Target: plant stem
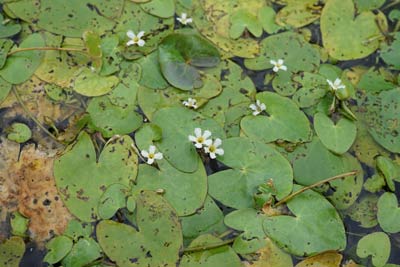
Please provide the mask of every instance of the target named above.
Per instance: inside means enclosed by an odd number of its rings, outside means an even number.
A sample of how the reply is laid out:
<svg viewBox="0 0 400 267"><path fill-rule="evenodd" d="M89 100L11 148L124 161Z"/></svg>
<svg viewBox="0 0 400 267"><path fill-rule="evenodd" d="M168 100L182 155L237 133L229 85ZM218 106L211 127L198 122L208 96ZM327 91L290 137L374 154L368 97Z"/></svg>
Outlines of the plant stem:
<svg viewBox="0 0 400 267"><path fill-rule="evenodd" d="M216 248L230 244L234 242L235 238L231 239L229 239L221 242L208 245L193 247L185 248L183 251L183 253L188 253L202 251L210 249Z"/></svg>
<svg viewBox="0 0 400 267"><path fill-rule="evenodd" d="M8 56L12 55L16 53L28 51L34 51L41 50L48 51L53 50L60 51L79 52L86 54L85 50L73 48L68 48L50 47L29 47L27 48L19 48L9 52L7 55Z"/></svg>
<svg viewBox="0 0 400 267"><path fill-rule="evenodd" d="M61 142L50 132L45 128L29 110L23 102L23 101L16 89L13 86L12 90L17 100L25 112L31 120L35 122L37 126L41 129L47 134L54 140L59 143Z"/></svg>
<svg viewBox="0 0 400 267"><path fill-rule="evenodd" d="M321 185L325 183L330 182L337 179L343 178L357 174L358 171L354 170L356 171L353 171L337 175L320 181L311 185L304 187L301 189L287 196L274 205L276 206L275 207L287 202L296 196L300 194L305 191Z"/></svg>

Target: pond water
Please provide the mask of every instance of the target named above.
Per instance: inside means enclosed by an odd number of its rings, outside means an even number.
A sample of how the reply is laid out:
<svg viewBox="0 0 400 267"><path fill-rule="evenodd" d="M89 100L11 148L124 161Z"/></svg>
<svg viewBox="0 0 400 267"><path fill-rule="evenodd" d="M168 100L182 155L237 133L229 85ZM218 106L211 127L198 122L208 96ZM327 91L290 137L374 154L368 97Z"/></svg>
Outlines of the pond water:
<svg viewBox="0 0 400 267"><path fill-rule="evenodd" d="M317 264L328 267L380 266L400 267L400 211L397 200L400 196L400 104L400 2L393 0L260 1L208 0L176 0L16 1L0 0L0 232L0 263L7 267L74 266L247 266L302 267ZM292 194L308 186L308 190L296 196ZM203 130L210 130L211 138Z"/></svg>

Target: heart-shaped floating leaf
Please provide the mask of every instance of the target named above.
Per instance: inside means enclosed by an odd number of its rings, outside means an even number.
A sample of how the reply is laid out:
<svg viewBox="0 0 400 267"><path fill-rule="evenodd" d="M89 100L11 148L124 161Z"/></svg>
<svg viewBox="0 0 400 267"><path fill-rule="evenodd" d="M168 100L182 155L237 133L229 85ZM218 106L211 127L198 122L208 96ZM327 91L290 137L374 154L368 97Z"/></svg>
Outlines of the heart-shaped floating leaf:
<svg viewBox="0 0 400 267"><path fill-rule="evenodd" d="M90 263L95 260L101 256L101 249L98 243L92 238L80 238L74 245L71 250L68 254L62 261L62 266L70 267L75 266L84 266Z"/></svg>
<svg viewBox="0 0 400 267"><path fill-rule="evenodd" d="M96 220L98 216L98 204L101 196L108 186L112 184L117 183L127 186L136 178L137 170L137 155L131 151L132 139L128 136L124 136L109 143L104 147L103 151L98 159L96 159L96 153L92 142L88 134L82 133L78 138L76 143L71 147L58 159L54 162L54 173L58 189L65 204L70 212L83 221L90 222Z"/></svg>
<svg viewBox="0 0 400 267"><path fill-rule="evenodd" d="M144 3L140 5L142 9L152 15L163 18L168 18L174 15L175 11L175 1L173 0L153 0L150 2Z"/></svg>
<svg viewBox="0 0 400 267"><path fill-rule="evenodd" d="M393 192L397 189L395 187L394 180L395 180L399 181L400 177L400 165L399 165L394 162L388 157L382 156L378 156L376 159L376 166L378 170L382 173L387 185L389 189Z"/></svg>
<svg viewBox="0 0 400 267"><path fill-rule="evenodd" d="M198 113L182 107L173 107L169 108L163 108L154 114L152 122L161 128L162 132L162 139L156 143L166 159L176 168L181 171L188 172L193 172L197 170L198 166L198 153L192 142L189 141L188 136L190 135L194 135L194 129L199 128L211 131L213 138L218 138L223 139L225 135L219 124L212 119L204 117Z"/></svg>
<svg viewBox="0 0 400 267"><path fill-rule="evenodd" d="M354 221L359 223L361 227L366 228L370 228L375 226L378 224L377 217L377 210L378 196L371 194L366 194L359 198L356 203L354 203L351 207L347 209L344 213L348 216Z"/></svg>
<svg viewBox="0 0 400 267"><path fill-rule="evenodd" d="M207 194L207 177L205 169L200 159L199 158L197 170L192 173L187 173L179 171L169 164L168 161L159 161L158 164L159 169L145 164L139 165L139 170L136 185L133 189L135 193L143 190L153 190L162 189L165 191L164 196L175 210L179 216L184 216L192 214L203 205Z"/></svg>
<svg viewBox="0 0 400 267"><path fill-rule="evenodd" d="M400 48L400 33L396 32L394 36L394 40L391 44L390 46L384 46L380 54L382 59L388 64L393 66L395 69L399 70L400 68L400 52L399 54Z"/></svg>
<svg viewBox="0 0 400 267"><path fill-rule="evenodd" d="M340 264L342 260L343 256L337 252L332 251L328 251L323 253L315 256L309 257L305 259L296 265L295 267L340 267Z"/></svg>
<svg viewBox="0 0 400 267"><path fill-rule="evenodd" d="M8 139L19 143L23 143L27 141L31 138L32 134L32 132L31 130L26 124L22 123L18 123L16 122L6 129L7 134L8 133L7 137Z"/></svg>
<svg viewBox="0 0 400 267"><path fill-rule="evenodd" d="M11 40L7 39L0 39L0 69L3 68L4 65L6 61L7 57L9 51L13 45L13 43Z"/></svg>
<svg viewBox="0 0 400 267"><path fill-rule="evenodd" d="M266 105L266 111L269 116L265 116L261 115L255 116L252 115L244 117L241 122L241 127L244 133L251 138L257 140L267 143L278 140L282 140L295 143L306 142L310 140L312 133L308 119L293 101L287 98L271 92L265 92L257 94L257 100Z"/></svg>
<svg viewBox="0 0 400 267"><path fill-rule="evenodd" d="M21 31L22 28L20 24L15 24L9 21L4 21L4 18L2 14L0 14L0 38L4 38L12 36L16 34Z"/></svg>
<svg viewBox="0 0 400 267"><path fill-rule="evenodd" d="M182 258L179 267L212 267L219 266L240 267L242 266L240 258L238 256L230 246L225 245L207 250L190 253L185 254ZM192 248L196 248L206 246L211 246L222 242L222 240L211 235L208 234L200 236L191 243L188 249Z"/></svg>
<svg viewBox="0 0 400 267"><path fill-rule="evenodd" d="M345 118L341 118L336 124L327 116L323 113L319 112L314 117L314 127L317 134L323 144L330 150L338 154L342 154L346 152L351 146L356 138L357 130L355 123L350 120Z"/></svg>
<svg viewBox="0 0 400 267"><path fill-rule="evenodd" d="M346 237L343 223L338 213L329 201L319 194L309 189L287 202L287 206L294 216L282 215L269 217L264 220L264 230L268 236L278 244L278 245L292 254L300 256L316 254L328 250L343 250L346 246ZM294 186L295 191L299 190L301 186Z"/></svg>
<svg viewBox="0 0 400 267"><path fill-rule="evenodd" d="M369 11L367 12L362 12L354 19L355 10L353 0L331 0L326 3L321 15L321 29L324 47L328 50L329 55L339 60L346 60L362 58L367 56L375 51L379 46L379 38L375 38L374 40L368 40L372 37L383 35L382 34L377 24L377 20L386 20L385 16L381 13L375 14Z"/></svg>
<svg viewBox="0 0 400 267"><path fill-rule="evenodd" d="M310 143L304 144L303 147L300 147L291 155L293 163L294 177L297 183L307 186L328 178L339 174L356 170L358 171L357 175L346 177L346 178L329 182L329 186L333 189L333 193L328 197L338 209L346 209L354 203L361 191L363 183L363 173L362 168L358 160L348 154L341 156L339 156L331 152L320 142L318 138L316 138ZM316 166L325 166L322 168L316 168ZM328 190L328 188L324 188L323 191Z"/></svg>
<svg viewBox="0 0 400 267"><path fill-rule="evenodd" d="M127 186L120 184L111 184L106 190L101 197L99 201L98 212L100 218L104 219L108 219L112 217L119 209L125 207L126 203L126 197L128 194L129 189Z"/></svg>
<svg viewBox="0 0 400 267"><path fill-rule="evenodd" d="M71 238L64 236L57 236L51 240L46 244L47 252L46 257L45 255L44 262L46 262L52 264L56 263L60 261L71 251L73 244L73 242Z"/></svg>
<svg viewBox="0 0 400 267"><path fill-rule="evenodd" d="M316 20L320 17L320 11L318 5L312 6L317 3L313 0L304 0L300 1L296 0L289 0L285 2L286 6L279 10L276 17L276 20L279 25L286 26L291 26L297 28L299 28L311 23ZM313 8L309 7L313 6Z"/></svg>
<svg viewBox="0 0 400 267"><path fill-rule="evenodd" d="M41 51L25 51L14 54L8 57L6 62L4 66L0 71L0 76L5 80L13 84L19 84L29 79L35 71L39 66L42 60L44 53ZM37 33L29 35L26 39L24 39L19 48L42 47L46 45L45 44L42 35Z"/></svg>
<svg viewBox="0 0 400 267"><path fill-rule="evenodd" d="M119 83L119 79L115 76L111 76L105 77L101 76L87 68L86 68L76 77L73 89L78 93L85 96L98 96L103 95L109 92Z"/></svg>
<svg viewBox="0 0 400 267"><path fill-rule="evenodd" d="M269 238L265 238L266 244L264 247L257 251L259 258L255 260L248 264L245 264L246 267L293 267L292 257L288 254L283 251L273 242Z"/></svg>
<svg viewBox="0 0 400 267"><path fill-rule="evenodd" d="M119 266L123 266L127 267L134 266L163 266L168 267L175 266L179 258L179 251L182 245L182 234L179 220L175 212L166 200L161 196L149 191L144 191L137 197L137 207L136 220L139 231L132 227L127 225L108 220L102 221L98 224L96 233L100 244L106 255Z"/></svg>
<svg viewBox="0 0 400 267"><path fill-rule="evenodd" d="M327 83L325 77L319 74L310 73L305 71L302 75L294 76L293 80L301 84L301 88L295 92L292 98L300 108L310 107L318 103L324 97L327 92L326 87Z"/></svg>
<svg viewBox="0 0 400 267"><path fill-rule="evenodd" d="M377 207L378 207L378 211L377 215L378 217L378 221L382 229L386 232L391 233L395 233L400 232L400 210L397 199L396 195L393 193L385 192L379 199Z"/></svg>
<svg viewBox="0 0 400 267"><path fill-rule="evenodd" d="M240 137L223 140L222 147L225 152L223 156L219 157L219 161L232 168L227 170L221 171L209 176L209 194L216 199L226 205L237 209L244 208L249 208L254 206L253 194L256 192L257 187L261 184L269 182L273 185L274 192L278 199L283 198L291 192L292 186L292 170L288 161L278 152L273 148L265 144L247 138Z"/></svg>
<svg viewBox="0 0 400 267"><path fill-rule="evenodd" d="M167 81L172 85L183 90L192 90L190 89L201 87L202 83L199 72L195 67L212 67L218 64L220 60L218 50L210 43L206 40L195 34L171 34L163 40L159 47L159 60L162 72Z"/></svg>
<svg viewBox="0 0 400 267"><path fill-rule="evenodd" d="M244 10L239 10L235 12L230 16L230 21L231 25L229 33L231 38L236 39L240 37L246 29L256 37L260 37L262 33L263 29L261 24L258 20L257 16L256 16L248 11Z"/></svg>
<svg viewBox="0 0 400 267"><path fill-rule="evenodd" d="M11 267L19 267L19 264L25 250L25 245L24 240L20 237L10 237L12 238L6 240L2 243L0 243L0 264L4 266Z"/></svg>
<svg viewBox="0 0 400 267"><path fill-rule="evenodd" d="M372 260L373 266L380 267L385 265L389 258L391 249L391 245L389 237L383 232L375 232L370 234L369 234L360 239L358 243L356 252L359 257L364 258L371 256Z"/></svg>

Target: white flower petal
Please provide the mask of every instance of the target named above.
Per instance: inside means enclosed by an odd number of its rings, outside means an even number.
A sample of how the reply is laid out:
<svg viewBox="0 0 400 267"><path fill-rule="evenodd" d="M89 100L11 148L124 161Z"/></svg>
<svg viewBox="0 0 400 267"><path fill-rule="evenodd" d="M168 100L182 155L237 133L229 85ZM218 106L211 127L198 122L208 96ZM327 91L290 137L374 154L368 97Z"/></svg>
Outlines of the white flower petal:
<svg viewBox="0 0 400 267"><path fill-rule="evenodd" d="M208 139L212 134L209 130L205 130L203 134L203 138L206 139Z"/></svg>
<svg viewBox="0 0 400 267"><path fill-rule="evenodd" d="M134 39L136 36L132 30L128 30L127 32L127 36L132 39Z"/></svg>
<svg viewBox="0 0 400 267"><path fill-rule="evenodd" d="M194 136L190 135L188 136L189 140L189 141L196 142L197 140L198 139Z"/></svg>
<svg viewBox="0 0 400 267"><path fill-rule="evenodd" d="M183 105L188 106L189 104L189 102L187 101L183 101L182 104L185 104Z"/></svg>
<svg viewBox="0 0 400 267"><path fill-rule="evenodd" d="M201 131L202 133L201 128L195 128L194 132L196 137L200 137L202 135Z"/></svg>
<svg viewBox="0 0 400 267"><path fill-rule="evenodd" d="M137 44L141 47L145 45L145 41L141 39L140 39Z"/></svg>
<svg viewBox="0 0 400 267"><path fill-rule="evenodd" d="M205 153L209 153L210 151L208 146L206 147L204 147L204 149Z"/></svg>
<svg viewBox="0 0 400 267"><path fill-rule="evenodd" d="M144 31L140 31L137 36L139 39L143 37L145 32Z"/></svg>
<svg viewBox="0 0 400 267"><path fill-rule="evenodd" d="M214 145L215 147L219 147L222 143L222 140L218 138L216 140L215 138Z"/></svg>
<svg viewBox="0 0 400 267"><path fill-rule="evenodd" d="M215 153L219 155L224 155L224 150L220 148L218 149L216 149Z"/></svg>
<svg viewBox="0 0 400 267"><path fill-rule="evenodd" d="M154 163L154 158L148 158L147 163L148 164L150 165Z"/></svg>
<svg viewBox="0 0 400 267"><path fill-rule="evenodd" d="M274 66L273 69L274 72L278 72L279 70L280 69L276 66Z"/></svg>
<svg viewBox="0 0 400 267"><path fill-rule="evenodd" d="M194 144L196 148L202 148L203 145L200 143L196 143Z"/></svg>
<svg viewBox="0 0 400 267"><path fill-rule="evenodd" d="M287 71L287 67L284 65L283 65L279 68L285 71Z"/></svg>
<svg viewBox="0 0 400 267"><path fill-rule="evenodd" d="M128 46L130 46L136 44L136 42L132 40L130 40L125 44Z"/></svg>
<svg viewBox="0 0 400 267"><path fill-rule="evenodd" d="M216 154L212 152L210 153L209 154L211 159L215 159L216 158Z"/></svg>
<svg viewBox="0 0 400 267"><path fill-rule="evenodd" d="M283 59L278 59L278 65L283 65L284 62Z"/></svg>
<svg viewBox="0 0 400 267"><path fill-rule="evenodd" d="M195 104L194 104L191 106L195 109L197 109L199 107Z"/></svg>
<svg viewBox="0 0 400 267"><path fill-rule="evenodd" d="M259 111L255 111L252 113L255 117L256 116L261 113Z"/></svg>
<svg viewBox="0 0 400 267"><path fill-rule="evenodd" d="M149 154L154 154L156 150L156 147L154 145L150 145L149 150Z"/></svg>
<svg viewBox="0 0 400 267"><path fill-rule="evenodd" d="M260 109L262 110L266 110L266 105L263 103L262 102L259 106Z"/></svg>
<svg viewBox="0 0 400 267"><path fill-rule="evenodd" d="M188 18L186 21L186 24L191 23L193 22L192 18Z"/></svg>
<svg viewBox="0 0 400 267"><path fill-rule="evenodd" d="M208 139L204 141L204 145L206 146L210 146L212 144L212 140L210 139Z"/></svg>
<svg viewBox="0 0 400 267"><path fill-rule="evenodd" d="M182 19L179 17L176 19L181 23L182 23Z"/></svg>
<svg viewBox="0 0 400 267"><path fill-rule="evenodd" d="M187 18L187 14L186 13L182 13L181 16L182 19L186 19Z"/></svg>
<svg viewBox="0 0 400 267"><path fill-rule="evenodd" d="M252 104L248 107L251 109L255 111L257 110L257 106L254 104Z"/></svg>
<svg viewBox="0 0 400 267"><path fill-rule="evenodd" d="M154 157L155 159L159 160L163 158L163 154L160 152L159 152L155 154Z"/></svg>
<svg viewBox="0 0 400 267"><path fill-rule="evenodd" d="M148 158L149 154L148 151L144 150L142 150L141 153L142 156Z"/></svg>
<svg viewBox="0 0 400 267"><path fill-rule="evenodd" d="M277 65L277 62L274 60L270 60L270 64L275 65Z"/></svg>

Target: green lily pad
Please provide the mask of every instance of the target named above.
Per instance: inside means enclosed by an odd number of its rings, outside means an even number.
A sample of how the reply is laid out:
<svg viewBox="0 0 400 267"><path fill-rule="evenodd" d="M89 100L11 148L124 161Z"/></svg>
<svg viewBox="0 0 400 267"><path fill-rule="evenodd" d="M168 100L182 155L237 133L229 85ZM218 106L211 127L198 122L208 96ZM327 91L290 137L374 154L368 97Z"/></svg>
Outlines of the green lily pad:
<svg viewBox="0 0 400 267"><path fill-rule="evenodd" d="M361 191L363 183L363 173L361 165L355 158L348 154L344 154L343 156L339 156L327 150L318 138L315 138L311 143L304 144L302 148L297 148L294 153L296 155L290 155L293 166L295 181L302 185L307 186L336 175L356 170L358 171L357 175L347 177L343 179L336 180L329 182L329 186L320 189L322 192L327 191L331 186L333 193L328 196L337 209L345 209L349 207L355 202ZM322 168L316 168L316 166L325 166Z"/></svg>
<svg viewBox="0 0 400 267"><path fill-rule="evenodd" d="M400 33L396 32L394 36L394 40L391 44L390 46L384 46L380 54L382 59L389 65L398 70L400 69L400 58L399 54L400 48Z"/></svg>
<svg viewBox="0 0 400 267"><path fill-rule="evenodd" d="M13 84L19 84L24 82L29 79L41 63L44 53L41 51L25 51L23 52L16 53L8 57L6 62L4 66L0 71L0 76L5 80ZM45 46L45 44L41 34L32 34L25 39L24 39L18 48L41 47Z"/></svg>
<svg viewBox="0 0 400 267"><path fill-rule="evenodd" d="M0 262L3 266L12 267L19 267L19 264L25 250L25 245L24 240L20 237L11 237L10 239L6 239L5 241L0 243Z"/></svg>
<svg viewBox="0 0 400 267"><path fill-rule="evenodd" d="M376 211L377 207L378 200L378 196L372 194L368 194L363 196L348 209L345 212L346 215L350 217L354 221L359 222L360 226L364 228L370 228L375 226L378 224Z"/></svg>
<svg viewBox="0 0 400 267"><path fill-rule="evenodd" d="M2 14L0 14L0 38L3 38L10 37L20 32L22 28L20 24L15 24L9 21L10 22L5 22L4 18ZM1 67L1 63L0 65Z"/></svg>
<svg viewBox="0 0 400 267"><path fill-rule="evenodd" d="M266 32L270 34L275 33L281 29L281 26L277 25L276 22L276 15L275 11L272 7L268 6L263 6L259 11L258 16L263 28Z"/></svg>
<svg viewBox="0 0 400 267"><path fill-rule="evenodd" d="M163 18L167 18L172 17L175 13L175 1L173 0L152 0L152 1L145 3L143 3L140 5L143 10L151 14L152 15Z"/></svg>
<svg viewBox="0 0 400 267"><path fill-rule="evenodd" d="M394 192L396 188L395 187L394 180L400 181L400 166L394 163L390 158L382 156L380 156L376 158L377 165L377 169L382 173L384 178L385 178L386 184L391 191Z"/></svg>
<svg viewBox="0 0 400 267"><path fill-rule="evenodd" d="M139 81L139 84L152 89L166 89L169 85L163 76L161 72L160 65L158 61L159 54L158 51L154 51L154 52L139 59L137 62L141 66L142 70L142 74Z"/></svg>
<svg viewBox="0 0 400 267"><path fill-rule="evenodd" d="M190 253L185 254L182 258L180 264L181 267L206 267L223 266L238 267L242 266L241 260L231 247L227 245L207 250ZM192 242L188 248L192 248L210 245L217 244L223 241L211 235L208 234L200 236Z"/></svg>
<svg viewBox="0 0 400 267"><path fill-rule="evenodd" d="M313 70L317 69L320 63L320 55L318 50L304 40L303 36L292 32L285 32L273 35L266 38L261 41L261 48L260 55L253 59L246 59L244 62L246 67L252 70L261 70L274 68L272 64L270 64L270 60L284 59L284 64L288 69L287 71L291 73L296 73L300 71L312 72Z"/></svg>
<svg viewBox="0 0 400 267"><path fill-rule="evenodd" d="M225 216L224 222L227 226L236 230L243 231L243 233L237 237L233 245L233 247L237 253L242 254L254 253L261 249L267 245L266 237L265 233L263 229L263 221L267 216L261 212L251 208L250 208L233 211Z"/></svg>
<svg viewBox="0 0 400 267"><path fill-rule="evenodd" d="M230 138L223 141L222 146L225 152L223 156L219 157L219 161L232 168L230 169L218 172L209 176L209 194L214 198L223 203L224 205L238 209L243 208L249 208L254 206L253 194L256 192L258 186L262 183L272 182L275 194L279 200L290 193L292 188L292 170L290 164L281 154L271 147L265 144L247 138L239 137L237 138Z"/></svg>
<svg viewBox="0 0 400 267"><path fill-rule="evenodd" d="M122 59L120 55L121 51L121 48L117 45L119 45L119 40L117 36L113 35L109 36L108 36L101 38L101 43L100 45L102 53L102 61L101 66L102 66L101 70L99 74L102 76L107 76L113 74L118 71L119 71L120 67L120 63Z"/></svg>
<svg viewBox="0 0 400 267"><path fill-rule="evenodd" d="M312 134L309 121L305 115L292 100L271 92L263 92L257 94L257 100L266 105L266 111L269 116L260 115L256 116L251 115L243 118L240 124L243 131L248 137L267 143L278 140L282 140L294 143L306 142L310 140Z"/></svg>
<svg viewBox="0 0 400 267"><path fill-rule="evenodd" d="M36 1L24 1L12 2L6 4L7 8L16 16L33 24L33 21L39 27L53 33L64 35L70 37L81 37L84 31L88 29L93 29L101 34L110 29L116 24L113 18L117 18L120 14L122 10L124 2L123 0L116 0L112 1L102 0L89 1L73 0L66 2L62 0L42 0L35 5Z"/></svg>
<svg viewBox="0 0 400 267"><path fill-rule="evenodd" d="M73 90L78 93L85 96L100 96L109 93L119 83L119 79L115 76L111 76L105 77L99 75L87 68L86 68L76 77Z"/></svg>
<svg viewBox="0 0 400 267"><path fill-rule="evenodd" d="M137 225L139 231L130 226L112 221L105 220L100 222L97 226L96 234L100 244L106 255L119 266L175 266L179 258L179 251L182 245L182 235L181 228L178 217L172 208L164 198L153 192L147 191L143 191L137 199Z"/></svg>
<svg viewBox="0 0 400 267"><path fill-rule="evenodd" d="M293 265L292 257L288 254L286 253L282 250L268 238L266 238L266 246L261 249L256 253L259 254L259 258L257 260L253 260L249 267L292 267Z"/></svg>
<svg viewBox="0 0 400 267"><path fill-rule="evenodd" d="M132 139L128 136L124 136L111 142L106 145L98 159L97 159L93 144L89 135L83 132L78 138L76 143L65 151L63 155L54 162L54 173L57 186L63 201L71 213L72 213L82 221L89 222L96 220L98 216L98 204L102 194L108 186L115 183L119 183L126 186L136 178L137 170L137 155L131 151Z"/></svg>
<svg viewBox="0 0 400 267"><path fill-rule="evenodd" d="M319 253L328 250L343 250L346 246L346 237L343 223L338 213L329 201L319 194L309 189L287 202L287 206L294 216L285 215L281 215L269 217L264 220L264 230L269 237L281 247L291 253L298 256L311 255ZM301 186L294 186L295 191L299 190Z"/></svg>
<svg viewBox="0 0 400 267"><path fill-rule="evenodd" d="M292 98L297 105L301 108L305 108L310 107L317 104L327 93L326 86L327 85L326 78L321 75L312 73L305 72L301 75L296 76L292 79L302 85L294 94Z"/></svg>
<svg viewBox="0 0 400 267"><path fill-rule="evenodd" d="M203 205L207 194L207 177L205 168L199 159L198 164L195 172L189 173L182 172L176 169L166 161L158 161L158 168L156 168L146 164L139 165L139 170L136 182L136 186L133 188L134 192L139 192L142 190L152 190L163 189L165 193L163 195L166 199L176 211L179 216L184 216L192 214Z"/></svg>
<svg viewBox="0 0 400 267"><path fill-rule="evenodd" d="M94 98L93 97L89 104L87 110L90 116L90 120L94 129L100 131L104 137L111 137L116 134L128 134L139 128L142 124L143 117L139 113L135 111L137 109L136 102L136 96L139 85L134 86L128 87L121 83L112 91L106 95Z"/></svg>
<svg viewBox="0 0 400 267"><path fill-rule="evenodd" d="M47 253L43 261L48 263L50 264L54 264L62 260L71 250L73 246L73 242L70 237L62 236L57 236L51 240L46 244L47 252Z"/></svg>
<svg viewBox="0 0 400 267"><path fill-rule="evenodd" d="M356 137L357 131L356 126L354 122L346 118L342 118L338 121L335 124L329 117L322 113L317 113L314 117L314 127L317 134L321 141L327 148L333 152L338 154L342 154L346 152L352 145Z"/></svg>
<svg viewBox="0 0 400 267"><path fill-rule="evenodd" d="M0 69L3 68L4 65L7 59L7 56L9 51L13 45L13 43L11 40L7 39L0 39Z"/></svg>
<svg viewBox="0 0 400 267"><path fill-rule="evenodd" d="M192 240L201 235L208 234L218 235L224 232L228 229L224 224L224 215L220 209L211 197L207 196L206 200L204 201L204 205L193 214L189 216L185 216L180 218L181 222L183 235L186 240Z"/></svg>
<svg viewBox="0 0 400 267"><path fill-rule="evenodd" d="M400 232L400 227L399 223L400 217L400 208L398 207L398 203L396 195L392 193L386 192L379 199L377 207L378 207L378 211L377 215L378 217L378 221L381 227L385 232L392 233L396 233Z"/></svg>
<svg viewBox="0 0 400 267"><path fill-rule="evenodd" d="M84 46L85 44L86 51L92 62L92 64L91 64L96 70L100 71L103 62L102 58L101 38L96 32L92 31L85 31L83 34Z"/></svg>
<svg viewBox="0 0 400 267"><path fill-rule="evenodd" d="M11 213L10 217L11 231L12 234L15 235L19 236L24 237L26 236L26 232L28 229L29 219L20 214L18 211L14 211L16 212Z"/></svg>
<svg viewBox="0 0 400 267"><path fill-rule="evenodd" d="M385 265L389 258L391 249L391 245L389 237L383 232L375 232L370 234L369 234L360 239L358 243L356 252L359 257L364 258L371 256L372 260L373 266L380 267Z"/></svg>
<svg viewBox="0 0 400 267"><path fill-rule="evenodd" d="M80 238L73 246L71 250L68 254L62 261L62 265L66 267L84 266L101 257L101 249L98 243L94 239L90 238Z"/></svg>
<svg viewBox="0 0 400 267"><path fill-rule="evenodd" d="M83 223L75 219L71 219L68 223L67 227L64 232L63 235L71 238L75 241L76 241L82 237L90 237L90 236L93 230L92 227L93 226L89 223Z"/></svg>
<svg viewBox="0 0 400 267"><path fill-rule="evenodd" d="M199 128L211 131L213 138L217 138L224 139L225 135L221 127L212 119L204 117L198 113L182 107L162 108L154 114L152 122L161 128L163 136L161 140L157 142L157 146L163 154L164 158L168 160L170 164L179 170L185 172L195 172L198 168L198 162L199 156L193 144L189 141L188 136L194 134L194 129ZM172 121L171 118L175 118Z"/></svg>
<svg viewBox="0 0 400 267"><path fill-rule="evenodd" d="M98 210L99 217L103 219L109 219L121 208L126 207L126 197L128 194L129 189L127 186L120 184L111 184L105 191L102 195L99 201Z"/></svg>
<svg viewBox="0 0 400 267"><path fill-rule="evenodd" d="M377 9L381 7L385 2L385 0L354 0L356 7L358 12L360 12Z"/></svg>
<svg viewBox="0 0 400 267"><path fill-rule="evenodd" d="M317 2L314 0L285 0L286 6L279 10L276 16L276 20L279 25L284 26L291 26L297 28L299 28L307 25L318 19L320 17L320 13L318 7L310 8Z"/></svg>
<svg viewBox="0 0 400 267"><path fill-rule="evenodd" d="M201 87L202 84L198 70L195 68L213 67L219 63L219 52L211 43L197 35L193 34L173 34L165 38L159 47L159 59L161 71L168 82L172 85L183 90L190 90Z"/></svg>
<svg viewBox="0 0 400 267"><path fill-rule="evenodd" d="M372 68L362 75L360 80L357 85L358 88L365 90L368 92L374 93L378 93L382 91L394 89L396 86L392 83L386 80L384 76L380 73Z"/></svg>
<svg viewBox="0 0 400 267"><path fill-rule="evenodd" d="M385 16L381 13L375 14L369 11L360 13L356 18L355 15L355 8L352 0L333 0L327 2L321 14L321 29L324 48L326 48L330 56L339 60L348 60L362 58L367 56L375 51L379 46L379 40L368 40L372 37L380 36L382 35L376 22L378 19L386 21Z"/></svg>
<svg viewBox="0 0 400 267"><path fill-rule="evenodd" d="M386 184L385 179L381 174L377 173L372 176L365 181L363 186L366 191L373 193L375 193L381 190Z"/></svg>
<svg viewBox="0 0 400 267"><path fill-rule="evenodd" d="M8 133L7 138L10 140L20 143L23 143L27 141L31 138L32 134L31 130L30 129L26 124L20 123L14 123L6 130Z"/></svg>
<svg viewBox="0 0 400 267"><path fill-rule="evenodd" d="M260 37L262 33L263 29L262 26L257 17L248 11L244 10L239 10L235 12L230 16L230 24L231 24L229 32L231 38L236 39L240 37L246 29L256 37Z"/></svg>
<svg viewBox="0 0 400 267"><path fill-rule="evenodd" d="M383 147L392 152L399 153L400 151L400 138L398 138L400 131L400 125L396 122L400 115L400 107L398 104L400 100L400 89L398 88L387 91L382 91L378 96L369 94L366 100L360 102L360 106L362 106L365 112L364 119L367 124L368 129L373 138Z"/></svg>

